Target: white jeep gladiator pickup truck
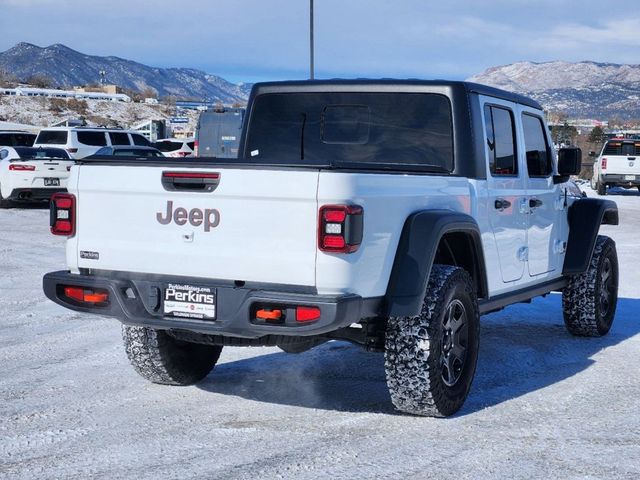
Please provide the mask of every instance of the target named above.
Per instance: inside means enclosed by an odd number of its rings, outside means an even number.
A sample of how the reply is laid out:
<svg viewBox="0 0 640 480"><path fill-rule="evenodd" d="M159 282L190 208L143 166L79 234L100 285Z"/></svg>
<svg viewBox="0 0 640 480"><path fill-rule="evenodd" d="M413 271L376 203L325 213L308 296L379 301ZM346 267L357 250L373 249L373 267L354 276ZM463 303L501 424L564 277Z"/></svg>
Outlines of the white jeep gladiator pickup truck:
<svg viewBox="0 0 640 480"><path fill-rule="evenodd" d="M464 404L474 376L479 346L479 316L553 291L562 292L564 322L572 334L590 336L606 335L613 321L617 301L618 265L614 241L598 234L600 224L618 224L617 206L609 200L579 198L569 192L566 181L580 170L581 154L578 149L562 149L556 159L540 105L527 98L477 84L441 81L356 81L257 83L250 98L238 159L149 160L85 159L72 168L68 194L58 194L51 204L52 233L67 236L67 270L46 274L43 289L50 299L73 310L110 316L122 320L124 342L129 359L138 372L153 383L189 385L204 378L216 364L223 346L278 346L287 352L296 353L333 339L346 340L384 353L387 383L394 405L403 412L436 416L452 415Z"/></svg>

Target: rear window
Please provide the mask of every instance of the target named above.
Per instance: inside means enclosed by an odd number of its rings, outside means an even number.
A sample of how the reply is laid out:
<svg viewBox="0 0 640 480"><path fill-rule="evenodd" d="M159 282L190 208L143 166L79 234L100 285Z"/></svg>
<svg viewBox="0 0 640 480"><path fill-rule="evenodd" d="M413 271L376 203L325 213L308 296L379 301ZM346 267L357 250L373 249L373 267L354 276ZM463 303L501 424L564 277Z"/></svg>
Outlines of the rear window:
<svg viewBox="0 0 640 480"><path fill-rule="evenodd" d="M64 145L67 143L68 133L67 131L52 131L42 130L39 134L36 140L35 144L48 145Z"/></svg>
<svg viewBox="0 0 640 480"><path fill-rule="evenodd" d="M640 142L636 142L610 141L605 146L602 155L608 155L633 156L640 155Z"/></svg>
<svg viewBox="0 0 640 480"><path fill-rule="evenodd" d="M151 146L151 143L143 136L139 134L131 134L134 145L141 146Z"/></svg>
<svg viewBox="0 0 640 480"><path fill-rule="evenodd" d="M65 150L57 148L48 148L20 147L16 147L15 149L21 159L45 159L49 158L68 159L70 158L68 154Z"/></svg>
<svg viewBox="0 0 640 480"><path fill-rule="evenodd" d="M253 163L326 165L353 168L423 170L437 172L450 172L453 168L453 143L451 105L447 97L437 94L346 93L334 92L330 93L278 94L265 94L258 97L254 104L246 146L246 157Z"/></svg>
<svg viewBox="0 0 640 480"><path fill-rule="evenodd" d="M82 131L78 131L77 134L78 142L85 145L94 146L107 146L105 132Z"/></svg>
<svg viewBox="0 0 640 480"><path fill-rule="evenodd" d="M0 133L0 146L24 146L29 147L33 145L35 140L36 136L35 134L22 133Z"/></svg>
<svg viewBox="0 0 640 480"><path fill-rule="evenodd" d="M110 140L112 145L129 145L131 144L127 133L117 132L110 132L109 134Z"/></svg>
<svg viewBox="0 0 640 480"><path fill-rule="evenodd" d="M178 150L183 147L182 146L182 142L164 141L160 141L162 142L157 142L155 145L156 148L163 152L170 152Z"/></svg>

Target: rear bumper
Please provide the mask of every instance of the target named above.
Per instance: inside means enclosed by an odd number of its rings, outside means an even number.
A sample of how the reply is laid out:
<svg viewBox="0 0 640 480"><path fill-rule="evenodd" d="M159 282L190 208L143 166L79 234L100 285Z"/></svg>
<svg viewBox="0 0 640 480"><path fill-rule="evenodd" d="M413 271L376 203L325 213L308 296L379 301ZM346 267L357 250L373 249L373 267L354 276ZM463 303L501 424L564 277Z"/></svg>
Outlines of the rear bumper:
<svg viewBox="0 0 640 480"><path fill-rule="evenodd" d="M53 194L67 192L67 188L60 188L57 187L53 188L19 188L13 189L7 199L14 201L48 201Z"/></svg>
<svg viewBox="0 0 640 480"><path fill-rule="evenodd" d="M116 318L125 324L143 326L164 330L177 329L207 334L246 338L258 338L269 335L302 336L312 336L326 334L377 314L382 299L364 299L356 295L331 296L261 289L241 288L223 284L210 283L199 278L194 284L201 286L214 287L217 293L216 321L170 317L163 314L163 296L167 283L194 283L194 279L168 278L155 276L147 278L139 276L135 278L73 274L65 271L47 273L43 279L43 289L47 297L56 303L72 310L103 315ZM298 323L289 314L283 324L269 324L255 320L253 316L257 307L272 306L294 308L298 306L314 306L320 309L320 318L310 323ZM109 301L102 306L81 304L65 297L63 293L63 285L107 290L109 294Z"/></svg>
<svg viewBox="0 0 640 480"><path fill-rule="evenodd" d="M607 185L632 186L640 186L640 175L606 174L601 174L601 183L606 183ZM628 179L625 177L633 177L633 179Z"/></svg>

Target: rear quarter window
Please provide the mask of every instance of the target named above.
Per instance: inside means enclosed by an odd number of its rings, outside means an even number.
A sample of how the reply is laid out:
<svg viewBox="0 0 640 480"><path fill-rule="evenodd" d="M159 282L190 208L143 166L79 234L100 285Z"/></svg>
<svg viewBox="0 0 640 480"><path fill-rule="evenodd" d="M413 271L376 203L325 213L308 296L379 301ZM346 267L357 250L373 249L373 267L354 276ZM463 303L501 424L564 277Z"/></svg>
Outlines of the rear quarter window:
<svg viewBox="0 0 640 480"><path fill-rule="evenodd" d="M107 144L105 132L79 131L78 130L77 135L78 142L85 145L94 146L106 146Z"/></svg>
<svg viewBox="0 0 640 480"><path fill-rule="evenodd" d="M122 145L127 146L131 144L129 140L129 137L127 133L117 132L109 132L109 134L110 140L112 145Z"/></svg>
<svg viewBox="0 0 640 480"><path fill-rule="evenodd" d="M43 130L39 134L36 140L35 144L48 145L66 145L68 138L68 131L59 131L51 130L53 131Z"/></svg>
<svg viewBox="0 0 640 480"><path fill-rule="evenodd" d="M143 136L139 134L131 134L131 135L134 145L141 146L151 146L151 143Z"/></svg>

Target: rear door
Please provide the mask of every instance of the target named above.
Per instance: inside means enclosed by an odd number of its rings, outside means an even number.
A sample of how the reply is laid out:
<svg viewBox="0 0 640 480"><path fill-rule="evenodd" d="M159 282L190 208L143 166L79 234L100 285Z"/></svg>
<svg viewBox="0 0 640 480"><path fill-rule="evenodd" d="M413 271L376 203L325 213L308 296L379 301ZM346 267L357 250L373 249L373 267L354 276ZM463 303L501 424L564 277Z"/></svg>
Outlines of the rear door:
<svg viewBox="0 0 640 480"><path fill-rule="evenodd" d="M516 124L517 113L511 103L488 97L480 97L484 112L485 148L487 159L487 177L489 212L489 219L494 235L499 255L499 260L503 282L513 282L522 278L526 259L526 211L524 207L525 177L519 160Z"/></svg>
<svg viewBox="0 0 640 480"><path fill-rule="evenodd" d="M249 282L314 286L317 234L317 170L205 168L187 169L159 166L106 166L86 164L79 167L77 258L79 268L182 276L235 281L239 285ZM193 181L208 182L205 188L194 188Z"/></svg>
<svg viewBox="0 0 640 480"><path fill-rule="evenodd" d="M558 256L561 252L562 223L559 216L563 214L564 206L561 187L553 183L554 160L552 155L550 138L540 111L524 106L520 106L519 113L522 128L521 143L521 150L525 160L527 183L527 203L528 233L527 237L528 251L528 268L530 277L553 271L558 267Z"/></svg>

